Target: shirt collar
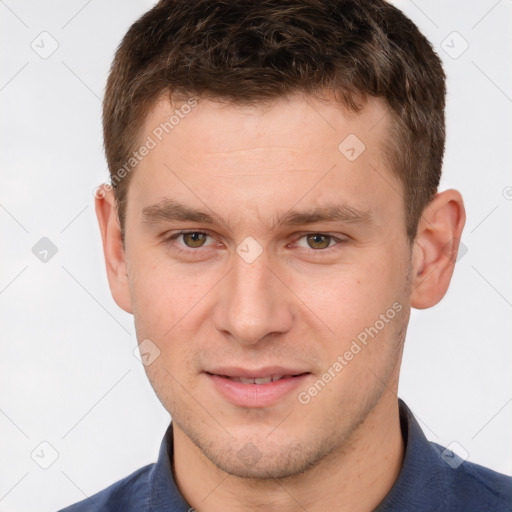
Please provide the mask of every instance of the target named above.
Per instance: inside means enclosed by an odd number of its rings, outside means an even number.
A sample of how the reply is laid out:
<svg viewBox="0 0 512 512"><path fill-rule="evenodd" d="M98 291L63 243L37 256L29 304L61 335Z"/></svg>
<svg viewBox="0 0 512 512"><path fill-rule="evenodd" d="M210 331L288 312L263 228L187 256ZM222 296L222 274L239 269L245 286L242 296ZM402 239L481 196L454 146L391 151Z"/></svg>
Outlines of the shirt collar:
<svg viewBox="0 0 512 512"><path fill-rule="evenodd" d="M172 470L171 463L173 456L173 428L171 423L167 429L161 444L157 462L153 467L148 477L150 492L149 497L148 510L156 512L167 512L170 510L177 512L188 512L192 510L183 497L176 485Z"/></svg>
<svg viewBox="0 0 512 512"><path fill-rule="evenodd" d="M447 511L449 493L447 489L445 467L434 444L429 442L411 411L403 401L399 399L399 406L400 422L405 451L402 466L398 478L390 491L379 505L374 512L395 512L399 510L414 510L418 511L431 510L438 512ZM445 500L440 500L440 496L444 496ZM431 489L437 489L434 494Z"/></svg>

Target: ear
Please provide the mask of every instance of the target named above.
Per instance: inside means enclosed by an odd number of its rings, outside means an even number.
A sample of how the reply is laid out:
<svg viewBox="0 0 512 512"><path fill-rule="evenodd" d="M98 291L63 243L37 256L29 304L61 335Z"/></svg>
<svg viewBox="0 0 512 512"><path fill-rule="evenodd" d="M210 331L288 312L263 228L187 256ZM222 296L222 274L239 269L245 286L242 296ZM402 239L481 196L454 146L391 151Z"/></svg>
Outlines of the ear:
<svg viewBox="0 0 512 512"><path fill-rule="evenodd" d="M452 277L454 269L461 236L465 222L465 210L461 194L457 190L450 189L436 195L432 201L426 207L419 223L416 238L414 243L412 260L413 270L411 298L411 306L418 309L423 309L431 307L438 303L445 295Z"/></svg>
<svg viewBox="0 0 512 512"><path fill-rule="evenodd" d="M108 280L112 295L118 306L128 313L133 313L132 309L125 253L122 240L120 226L115 198L112 188L108 185L104 184L97 188L95 195L95 209L101 233Z"/></svg>

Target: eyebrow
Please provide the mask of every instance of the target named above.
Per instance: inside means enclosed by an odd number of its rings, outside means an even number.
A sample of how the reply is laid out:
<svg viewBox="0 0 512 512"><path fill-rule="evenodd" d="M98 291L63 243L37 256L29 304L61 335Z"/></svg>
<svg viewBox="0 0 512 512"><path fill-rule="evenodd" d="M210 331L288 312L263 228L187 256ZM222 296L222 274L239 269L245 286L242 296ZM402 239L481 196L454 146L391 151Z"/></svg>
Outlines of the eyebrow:
<svg viewBox="0 0 512 512"><path fill-rule="evenodd" d="M372 224L374 217L373 212L368 209L361 210L344 204L334 203L327 203L307 211L288 211L283 214L276 216L270 226L270 230L283 226L291 226L324 222L331 223L336 222L354 224ZM171 199L164 199L158 203L142 208L142 222L149 223L164 221L183 221L230 226L222 218L210 210L210 212L203 211L192 208Z"/></svg>
<svg viewBox="0 0 512 512"><path fill-rule="evenodd" d="M186 221L213 224L224 224L221 218L213 212L209 213L194 209L182 204L177 201L169 199L165 199L160 202L143 208L142 211L143 222L174 221Z"/></svg>

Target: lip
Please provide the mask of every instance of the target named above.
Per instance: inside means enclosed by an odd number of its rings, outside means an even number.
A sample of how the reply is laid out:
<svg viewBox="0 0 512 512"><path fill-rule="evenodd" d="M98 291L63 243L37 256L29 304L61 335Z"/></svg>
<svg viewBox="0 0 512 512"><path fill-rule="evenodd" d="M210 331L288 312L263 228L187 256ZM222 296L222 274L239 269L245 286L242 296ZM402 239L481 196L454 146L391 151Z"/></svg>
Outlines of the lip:
<svg viewBox="0 0 512 512"><path fill-rule="evenodd" d="M270 406L274 404L301 385L312 373L306 372L302 373L288 369L274 367L271 369L267 368L264 372L258 372L246 370L241 372L240 369L236 369L236 373L228 376L224 373L220 374L205 372L205 374L219 394L232 404L242 407L251 408L261 408ZM293 377L281 379L277 381L261 384L248 384L231 380L229 377L262 378L270 375L291 375L296 373Z"/></svg>

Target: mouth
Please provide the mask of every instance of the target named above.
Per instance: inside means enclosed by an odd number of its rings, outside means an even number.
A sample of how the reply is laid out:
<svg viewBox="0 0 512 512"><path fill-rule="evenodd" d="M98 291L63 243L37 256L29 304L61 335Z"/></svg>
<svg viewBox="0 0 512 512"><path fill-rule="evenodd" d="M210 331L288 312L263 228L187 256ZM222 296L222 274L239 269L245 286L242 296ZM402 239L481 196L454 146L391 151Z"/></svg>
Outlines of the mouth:
<svg viewBox="0 0 512 512"><path fill-rule="evenodd" d="M205 372L210 375L215 375L219 377L228 379L235 382L239 382L245 384L261 385L279 381L283 379L290 379L304 375L306 375L308 372L298 374L282 375L274 375L262 377L246 377L236 376L220 375L208 372Z"/></svg>
<svg viewBox="0 0 512 512"><path fill-rule="evenodd" d="M264 368L260 370L247 370L239 368L223 368L204 372L216 391L222 398L235 405L247 408L267 407L282 400L305 381L312 373L296 369L289 369L281 368Z"/></svg>

